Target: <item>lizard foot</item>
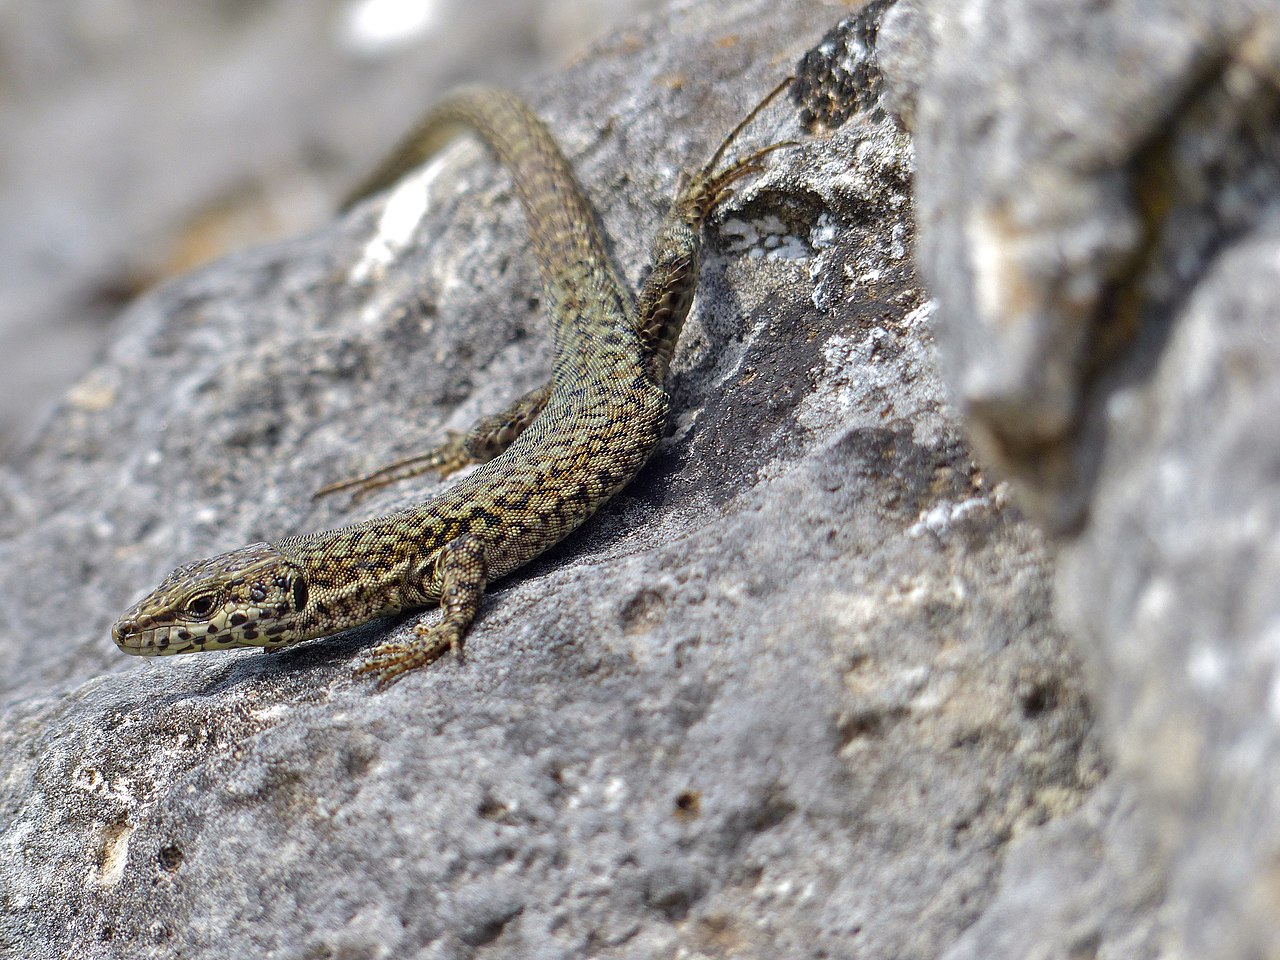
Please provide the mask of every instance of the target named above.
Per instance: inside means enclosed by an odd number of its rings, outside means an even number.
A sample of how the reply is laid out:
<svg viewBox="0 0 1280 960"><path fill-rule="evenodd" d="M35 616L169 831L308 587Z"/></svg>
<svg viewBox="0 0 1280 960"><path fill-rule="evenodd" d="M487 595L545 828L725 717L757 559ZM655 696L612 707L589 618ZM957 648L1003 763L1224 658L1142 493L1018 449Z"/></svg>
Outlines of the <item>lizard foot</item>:
<svg viewBox="0 0 1280 960"><path fill-rule="evenodd" d="M356 675L375 673L379 688L386 688L406 672L431 663L448 651L452 651L461 658L462 652L462 631L450 623L441 622L431 626L418 625L415 629L416 637L406 642L385 642L374 647L353 667Z"/></svg>

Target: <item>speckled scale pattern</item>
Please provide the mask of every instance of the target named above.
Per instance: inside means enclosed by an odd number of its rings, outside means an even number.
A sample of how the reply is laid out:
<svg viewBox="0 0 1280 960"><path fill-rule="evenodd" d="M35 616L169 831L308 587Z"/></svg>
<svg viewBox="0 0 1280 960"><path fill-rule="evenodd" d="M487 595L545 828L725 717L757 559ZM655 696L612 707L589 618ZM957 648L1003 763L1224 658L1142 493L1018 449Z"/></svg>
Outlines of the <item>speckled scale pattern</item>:
<svg viewBox="0 0 1280 960"><path fill-rule="evenodd" d="M801 124L808 130L834 130L860 111L878 109L882 80L878 61L877 42L880 22L886 11L897 0L871 0L856 13L840 21L801 60L790 95L801 111Z"/></svg>
<svg viewBox="0 0 1280 960"><path fill-rule="evenodd" d="M449 456L424 459L436 470L488 459L458 484L419 506L339 529L258 544L179 569L117 621L112 636L127 653L151 655L255 645L270 648L334 633L403 610L440 604L442 619L418 626L415 638L377 645L356 667L385 683L459 645L477 611L485 586L556 544L631 480L651 455L660 437L668 409L662 383L696 286L700 230L706 216L737 178L757 169L761 151L717 174L712 170L740 126L678 195L657 234L637 311L609 260L591 208L548 130L517 97L497 90L477 89L460 92L438 107L358 190L354 199L389 185L465 128L479 134L511 172L541 278L555 346L550 394L530 423L521 402L485 421L502 425L486 432L482 452L470 453L455 439L443 445Z"/></svg>

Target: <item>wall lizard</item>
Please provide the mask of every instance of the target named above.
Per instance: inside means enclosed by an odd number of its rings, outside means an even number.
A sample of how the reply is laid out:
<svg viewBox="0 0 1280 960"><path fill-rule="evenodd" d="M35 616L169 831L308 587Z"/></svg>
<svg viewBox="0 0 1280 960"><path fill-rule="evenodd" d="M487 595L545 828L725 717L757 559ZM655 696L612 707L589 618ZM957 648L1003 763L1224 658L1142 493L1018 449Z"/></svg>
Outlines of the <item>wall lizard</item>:
<svg viewBox="0 0 1280 960"><path fill-rule="evenodd" d="M319 492L353 488L357 493L430 470L446 475L473 462L481 465L456 485L418 506L338 529L259 543L180 567L118 619L111 631L116 644L128 654L151 656L250 646L273 649L352 628L375 618L438 604L444 615L432 625L419 624L409 641L379 643L356 664L356 673L374 673L382 685L460 645L480 605L485 586L558 543L633 478L657 446L669 407L664 379L696 288L702 228L711 211L732 192L733 182L760 169L763 156L790 143L774 143L716 170L726 151L746 126L789 82L777 86L733 129L702 168L686 178L653 241L649 271L634 304L608 256L591 207L549 130L520 99L499 90L479 88L456 93L437 107L352 195L349 204L392 184L463 130L478 134L510 172L525 216L552 327L554 352L551 380L461 434L454 434L429 452Z"/></svg>

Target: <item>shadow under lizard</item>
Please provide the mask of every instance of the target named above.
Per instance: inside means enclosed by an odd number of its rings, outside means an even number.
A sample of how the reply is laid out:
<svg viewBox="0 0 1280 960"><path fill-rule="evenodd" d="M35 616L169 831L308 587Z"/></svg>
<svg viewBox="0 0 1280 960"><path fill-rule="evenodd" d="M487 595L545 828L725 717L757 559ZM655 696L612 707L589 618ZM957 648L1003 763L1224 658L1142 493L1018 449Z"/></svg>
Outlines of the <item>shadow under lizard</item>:
<svg viewBox="0 0 1280 960"><path fill-rule="evenodd" d="M633 478L653 453L663 430L669 405L664 380L697 284L702 227L712 210L732 192L733 182L760 169L763 156L790 143L774 143L715 171L737 134L790 82L784 80L747 115L679 191L653 242L649 271L634 305L608 256L590 205L549 130L518 97L486 87L461 91L439 104L352 196L349 205L392 184L465 130L480 136L511 174L525 216L553 331L554 356L551 380L427 453L320 491L367 490L431 470L445 475L472 463L482 464L459 483L420 505L342 528L251 545L178 568L113 624L112 639L128 654L153 656L250 646L276 648L340 632L379 617L438 604L444 615L434 624L419 624L410 640L379 643L356 664L356 673L374 673L383 685L461 645L488 584L521 566L563 539Z"/></svg>

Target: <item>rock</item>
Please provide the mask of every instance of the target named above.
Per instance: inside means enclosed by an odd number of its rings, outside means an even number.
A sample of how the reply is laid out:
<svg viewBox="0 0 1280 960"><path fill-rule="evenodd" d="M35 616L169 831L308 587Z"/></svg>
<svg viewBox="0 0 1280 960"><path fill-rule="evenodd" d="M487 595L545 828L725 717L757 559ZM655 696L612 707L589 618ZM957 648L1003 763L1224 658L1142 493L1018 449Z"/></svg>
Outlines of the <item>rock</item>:
<svg viewBox="0 0 1280 960"><path fill-rule="evenodd" d="M911 144L879 108L859 113L825 139L804 137L792 106L777 104L749 132L746 145L799 137L723 207L710 232L698 304L674 363L670 435L640 478L567 542L490 591L461 661L448 658L380 693L350 672L360 650L413 629L413 616L267 656L250 651L142 663L121 656L106 634L114 616L176 564L252 541L347 522L429 495L434 484L384 491L359 506L309 498L316 486L419 448L533 386L548 373L546 338L520 218L506 178L473 147L447 153L429 184L426 216L397 240L382 210L410 210L422 182L304 237L250 251L169 283L132 307L108 356L74 391L0 485L0 818L0 952L20 956L146 957L937 957L983 916L1010 843L1072 814L1102 777L1080 667L1048 616L1052 579L1041 536L972 463L938 376L930 300L912 269ZM634 283L673 185L832 24L823 7L752 2L679 6L602 44L570 70L525 91L562 138Z"/></svg>
<svg viewBox="0 0 1280 960"><path fill-rule="evenodd" d="M1055 607L1084 657L1113 773L1107 792L1125 801L1091 805L1053 830L1095 845L1092 867L1042 837L1011 853L998 898L949 957L1037 956L1250 958L1280 956L1280 889L1275 880L1280 839L1277 649L1279 618L1275 412L1280 404L1280 356L1275 337L1274 301L1280 275L1280 18L1274 4L1235 2L1208 4L1133 0L1085 9L1038 1L1024 4L898 5L881 29L886 97L906 108L917 143L921 265L938 300L940 355L978 446L1014 484L1019 503L1056 533Z"/></svg>

